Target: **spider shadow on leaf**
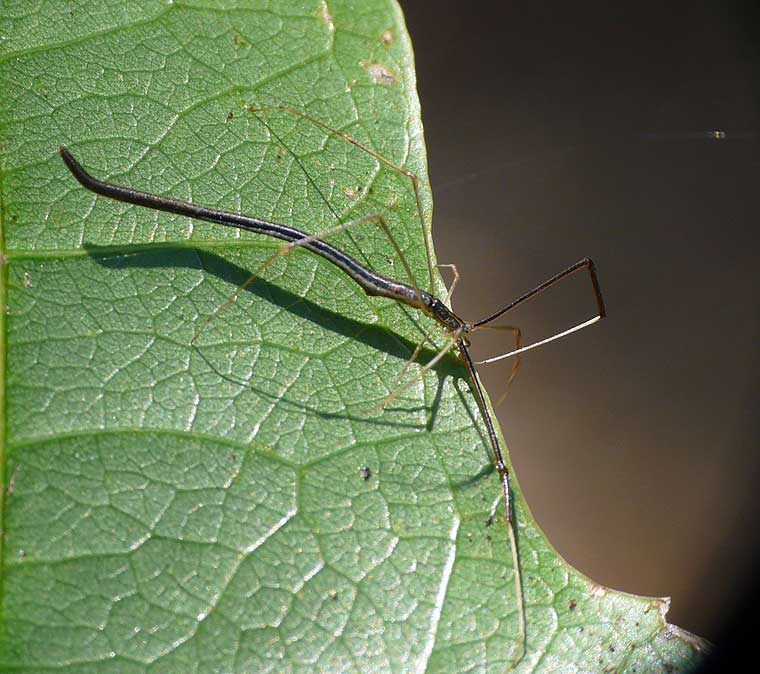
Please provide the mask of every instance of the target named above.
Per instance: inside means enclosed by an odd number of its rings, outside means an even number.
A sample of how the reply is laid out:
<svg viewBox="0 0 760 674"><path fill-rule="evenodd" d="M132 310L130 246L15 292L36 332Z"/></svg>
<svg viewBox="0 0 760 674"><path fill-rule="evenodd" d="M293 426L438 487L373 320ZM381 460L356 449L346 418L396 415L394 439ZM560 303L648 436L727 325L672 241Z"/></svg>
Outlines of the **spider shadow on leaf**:
<svg viewBox="0 0 760 674"><path fill-rule="evenodd" d="M364 322L346 316L320 305L262 277L244 286L244 291L287 312L300 320L308 321L322 329L361 343L375 350L386 354L402 363L408 360L417 345L385 325ZM157 244L121 247L117 253L112 247L85 243L83 247L98 265L112 270L185 268L214 276L232 288L238 288L244 285L251 275L250 269L241 266L214 252L182 246ZM221 371L206 355L202 346L189 344L215 374L226 381L241 386L270 401L327 419L360 420L355 415L341 412L326 412L285 396L275 396ZM441 402L446 379L451 376L455 382L468 381L466 371L453 350L436 365L437 385L433 403L428 406L409 407L410 400L405 398L403 411L407 413L428 407L429 415L423 427L432 430ZM382 415L374 418L361 417L361 422L381 425L420 428L419 424L405 422ZM426 346L421 351L417 360L423 364L436 355L436 351ZM403 311L414 324L418 324L419 316L403 307ZM390 412L402 410L395 401L385 408ZM464 404L465 398L457 386L458 397ZM475 421L470 405L465 405L471 418Z"/></svg>

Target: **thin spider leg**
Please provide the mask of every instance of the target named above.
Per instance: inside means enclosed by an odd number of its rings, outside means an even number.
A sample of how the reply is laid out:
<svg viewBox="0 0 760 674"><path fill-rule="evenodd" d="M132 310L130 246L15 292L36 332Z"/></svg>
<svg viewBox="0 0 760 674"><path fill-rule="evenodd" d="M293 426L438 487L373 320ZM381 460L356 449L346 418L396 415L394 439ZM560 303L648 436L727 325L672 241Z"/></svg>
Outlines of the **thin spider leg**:
<svg viewBox="0 0 760 674"><path fill-rule="evenodd" d="M593 261L589 258L585 258L545 281L535 288L521 296L496 312L485 318L470 324L471 331L499 318L512 309L542 292L558 282L584 268L588 269L590 275L597 305L598 318L602 318L606 316L604 304Z"/></svg>
<svg viewBox="0 0 760 674"><path fill-rule="evenodd" d="M370 412L375 412L383 408L389 403L394 400L404 391L412 385L423 378L427 372L431 370L458 342L461 331L456 331L447 342L433 358L421 368L419 372L412 378L398 387L379 403L370 409ZM410 366L412 361L409 361L406 367Z"/></svg>
<svg viewBox="0 0 760 674"><path fill-rule="evenodd" d="M337 222L341 223L345 221L333 206L319 185L314 179L302 160L301 156L292 149L275 129L264 119L255 113L251 113L268 131L292 157L295 162L301 170L308 183L312 186ZM365 262L369 265L369 260L364 254L359 245L349 231L348 237L363 257Z"/></svg>
<svg viewBox="0 0 760 674"><path fill-rule="evenodd" d="M416 360L419 354L424 347L426 343L431 342L430 337L433 332L436 328L435 324L423 334L422 340L418 343L409 359L399 373L396 380L398 384L404 375ZM440 268L449 268L453 271L454 279L448 291L444 301L448 306L450 298L459 280L460 276L456 265L452 264L437 264L436 266ZM384 400L383 406L388 403Z"/></svg>
<svg viewBox="0 0 760 674"><path fill-rule="evenodd" d="M442 268L450 268L454 276L451 286L447 290L447 292L444 300L443 300L446 305L450 307L450 300L453 294L454 290L458 283L460 279L460 275L457 266L451 263L444 264L440 263L436 265L439 269Z"/></svg>
<svg viewBox="0 0 760 674"><path fill-rule="evenodd" d="M413 364L426 343L430 341L430 336L437 326L433 325L423 334L423 338L415 348L411 356L407 361L397 376L396 381L398 383L412 364Z"/></svg>
<svg viewBox="0 0 760 674"><path fill-rule="evenodd" d="M329 133L341 138L370 155L380 162L409 179L413 186L418 216L425 246L429 278L429 292L434 293L433 259L429 239L425 231L421 194L417 175L383 156L368 146L354 138L345 132L335 128L294 108L285 105L257 106L253 104L246 104L245 109L255 115L259 112L278 111L293 115L311 123L323 129ZM416 284L412 284L416 289Z"/></svg>
<svg viewBox="0 0 760 674"><path fill-rule="evenodd" d="M500 355L485 359L477 362L477 364L487 364L499 361L510 357L517 356L522 353L544 345L562 338L587 327L601 320L602 316L596 316L569 329L523 347Z"/></svg>
<svg viewBox="0 0 760 674"><path fill-rule="evenodd" d="M421 296L413 273L409 264L397 243L384 219L379 214L375 214L367 217L376 220L383 229L402 263L408 278L417 295Z"/></svg>
<svg viewBox="0 0 760 674"><path fill-rule="evenodd" d="M507 381L504 391L495 404L495 407L499 407L506 399L511 385L517 374L520 366L521 360L518 354L514 359L510 375ZM516 326L502 325L483 325L484 329L511 331L514 337L515 351L520 351L521 333L520 328Z"/></svg>
<svg viewBox="0 0 760 674"><path fill-rule="evenodd" d="M189 343L193 345L212 320L231 304L235 302L240 293L245 289L280 257L287 254L294 248L306 245L315 241L324 240L335 234L349 229L355 226L369 222L376 222L381 225L385 232L390 236L389 230L386 224L380 216L376 214L363 216L336 226L318 234L309 235L288 243L279 245L277 251L273 254L242 283L212 314L205 319Z"/></svg>
<svg viewBox="0 0 760 674"><path fill-rule="evenodd" d="M519 552L512 511L510 475L495 428L475 366L463 337L457 336L455 340L469 375L472 388L477 400L490 441L493 453L493 457L499 476L501 487L501 497L494 503L491 514L486 523L491 523L499 501L503 497L505 522L507 529L512 559L516 600L518 612L518 647L510 662L513 668L523 657L526 649L526 621L521 568L519 558Z"/></svg>
<svg viewBox="0 0 760 674"><path fill-rule="evenodd" d="M221 314L225 309L236 301L242 291L244 290L270 266L272 265L279 256L283 254L284 244L278 247L277 252L272 255L258 268L239 286L235 290L221 305L214 310L214 312L205 318L193 336L190 342L190 346L196 347L196 342L211 322Z"/></svg>
<svg viewBox="0 0 760 674"><path fill-rule="evenodd" d="M417 345L411 356L399 373L397 377L397 383L399 383L406 372L416 360L424 345L429 342L432 344L430 337L436 326L434 325L425 332L422 339ZM453 281L447 292L444 303L448 305L451 296L459 280L460 276L457 268L455 264L437 264L436 266L440 268L449 268L453 271L454 277ZM519 364L519 359L515 362ZM387 404L384 400L383 405ZM515 365L512 369L516 369Z"/></svg>
<svg viewBox="0 0 760 674"><path fill-rule="evenodd" d="M585 258L564 270L518 298L493 314L481 320L466 324L470 332L480 329L504 315L509 311L547 289L561 280L583 269L588 269L596 301L597 313L595 317L554 335L550 337L506 353L477 362L477 364L492 363L506 358L511 357L556 340L589 326L605 317L606 312L593 261L589 258Z"/></svg>

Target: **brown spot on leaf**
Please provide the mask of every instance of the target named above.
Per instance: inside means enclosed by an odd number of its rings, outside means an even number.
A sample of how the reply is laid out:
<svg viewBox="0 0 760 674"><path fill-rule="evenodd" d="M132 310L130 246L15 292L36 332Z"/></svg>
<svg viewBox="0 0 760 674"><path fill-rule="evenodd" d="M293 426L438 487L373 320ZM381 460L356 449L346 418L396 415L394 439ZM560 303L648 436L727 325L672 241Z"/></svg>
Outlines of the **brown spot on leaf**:
<svg viewBox="0 0 760 674"><path fill-rule="evenodd" d="M367 72L377 85L378 84L388 86L394 85L398 82L398 78L397 74L386 66L376 61L368 61L364 60L359 63Z"/></svg>

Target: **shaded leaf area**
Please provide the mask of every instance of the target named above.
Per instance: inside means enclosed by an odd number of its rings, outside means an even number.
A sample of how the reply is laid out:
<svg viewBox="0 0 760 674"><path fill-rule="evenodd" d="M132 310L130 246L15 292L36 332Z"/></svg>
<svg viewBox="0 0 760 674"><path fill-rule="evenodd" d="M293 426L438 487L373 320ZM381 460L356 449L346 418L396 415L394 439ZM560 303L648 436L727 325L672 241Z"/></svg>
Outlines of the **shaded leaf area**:
<svg viewBox="0 0 760 674"><path fill-rule="evenodd" d="M517 601L503 523L486 524L498 490L488 444L463 370L453 355L383 408L378 403L420 369L401 372L429 322L387 300L369 298L337 270L301 250L272 260L275 242L98 198L79 187L56 154L63 143L96 175L163 194L282 221L316 233L371 212L383 214L420 285L427 287L424 235L409 179L322 128L282 112L251 115L245 105L289 104L353 136L420 176L425 224L432 213L409 39L395 3L345 2L6 3L0 11L0 106L5 378L1 670L19 672L502 672L517 647ZM517 492L517 512L529 649L515 671L685 671L699 659L700 642L664 622L665 601L624 595L595 585L561 561L536 527ZM403 265L382 230L366 223L330 238L373 269L406 281ZM229 303L233 291L264 265L262 272Z"/></svg>

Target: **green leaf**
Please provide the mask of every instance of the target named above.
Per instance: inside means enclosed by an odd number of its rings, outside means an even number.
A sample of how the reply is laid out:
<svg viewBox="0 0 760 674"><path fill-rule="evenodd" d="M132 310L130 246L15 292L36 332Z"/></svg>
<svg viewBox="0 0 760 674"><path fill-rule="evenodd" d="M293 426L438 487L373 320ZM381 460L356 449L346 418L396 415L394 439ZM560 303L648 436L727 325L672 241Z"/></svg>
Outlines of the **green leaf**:
<svg viewBox="0 0 760 674"><path fill-rule="evenodd" d="M2 225L3 450L2 615L0 670L18 672L504 672L518 644L517 601L504 523L485 523L499 490L480 416L464 371L453 354L383 409L377 406L393 389L428 320L387 300L367 297L339 271L301 249L277 258L221 312L218 308L278 249L272 240L110 201L82 190L60 161L57 147L64 143L93 174L138 188L320 231L375 211L385 216L421 287L427 274L423 236L409 179L339 137L287 113L249 114L245 104L292 106L354 137L420 176L427 236L432 212L410 43L398 6L389 0L285 2L5 2L0 10L0 190ZM529 648L515 671L686 671L699 660L703 643L664 622L668 601L622 594L591 583L557 556L536 526L514 485ZM404 269L384 232L367 223L330 239L376 270L405 281Z"/></svg>

